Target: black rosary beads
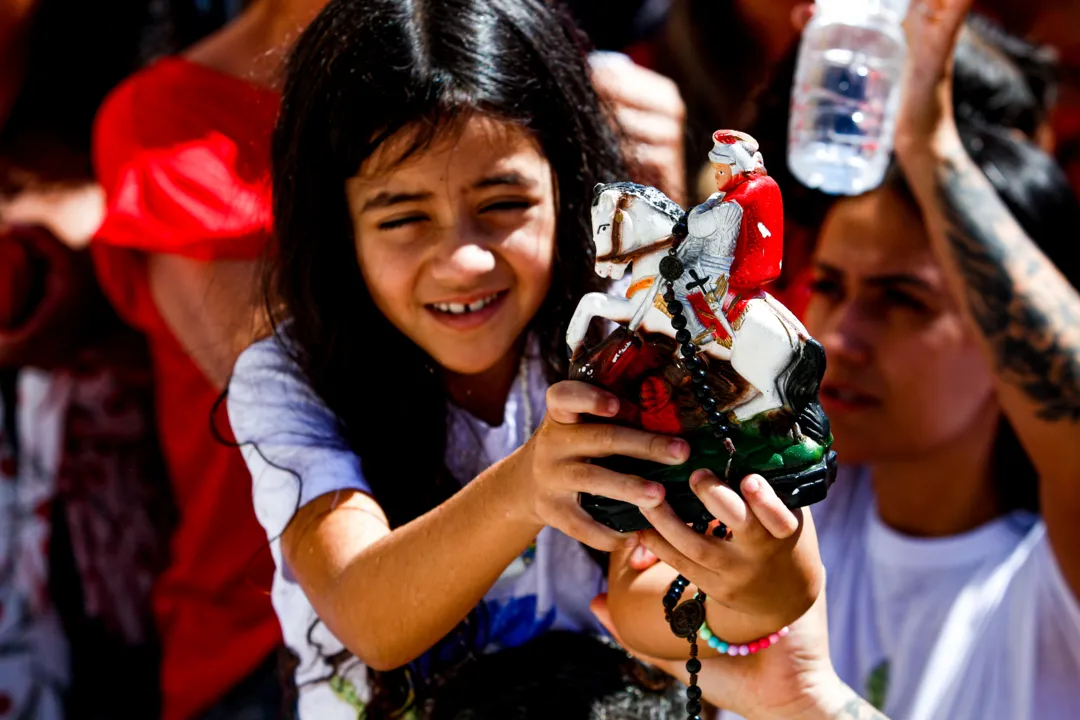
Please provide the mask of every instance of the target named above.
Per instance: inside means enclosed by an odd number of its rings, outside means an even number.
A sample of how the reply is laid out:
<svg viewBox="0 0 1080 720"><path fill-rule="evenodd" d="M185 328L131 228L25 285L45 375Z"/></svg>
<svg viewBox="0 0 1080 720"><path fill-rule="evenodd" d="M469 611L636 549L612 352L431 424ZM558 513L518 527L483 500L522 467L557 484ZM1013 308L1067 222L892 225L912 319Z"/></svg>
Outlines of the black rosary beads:
<svg viewBox="0 0 1080 720"><path fill-rule="evenodd" d="M659 270L667 286L663 295L683 360L683 364L691 375L694 393L716 438L723 440L731 454L735 451L728 437L729 428L707 381L707 369L698 356L698 349L688 328L688 322L683 313L683 305L675 296L674 283L683 276L685 269L677 254L678 243L687 235L686 219L675 225L672 232L675 242L667 255L661 261ZM702 690L697 684L701 663L698 657L697 636L706 619L705 593L699 590L692 599L678 604L689 581L680 574L672 583L662 601L666 620L677 637L688 639L690 646L690 657L685 666L689 674L686 709L690 720L700 720ZM694 531L704 535L713 517L706 511L693 525ZM704 294L709 278L698 277L695 271L690 271L696 285ZM727 537L727 529L722 523L712 533L717 537Z"/></svg>

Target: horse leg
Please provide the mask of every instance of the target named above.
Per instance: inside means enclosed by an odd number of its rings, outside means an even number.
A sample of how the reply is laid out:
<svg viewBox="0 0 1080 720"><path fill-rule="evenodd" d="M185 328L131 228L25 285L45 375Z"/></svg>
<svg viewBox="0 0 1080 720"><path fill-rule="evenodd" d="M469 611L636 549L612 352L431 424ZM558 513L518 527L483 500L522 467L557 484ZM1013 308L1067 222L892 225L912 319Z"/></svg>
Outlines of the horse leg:
<svg viewBox="0 0 1080 720"><path fill-rule="evenodd" d="M731 355L731 366L760 393L744 404L733 409L735 417L741 422L761 413L783 407L783 400L778 384L778 378L789 365L798 349L799 339L787 325L764 300L752 300L747 306L740 328L732 342Z"/></svg>
<svg viewBox="0 0 1080 720"><path fill-rule="evenodd" d="M581 299L569 324L567 335L567 341L572 359L577 356L583 344L592 321L596 316L618 323L628 323L632 317L636 304L630 300L610 296L603 293L588 293Z"/></svg>

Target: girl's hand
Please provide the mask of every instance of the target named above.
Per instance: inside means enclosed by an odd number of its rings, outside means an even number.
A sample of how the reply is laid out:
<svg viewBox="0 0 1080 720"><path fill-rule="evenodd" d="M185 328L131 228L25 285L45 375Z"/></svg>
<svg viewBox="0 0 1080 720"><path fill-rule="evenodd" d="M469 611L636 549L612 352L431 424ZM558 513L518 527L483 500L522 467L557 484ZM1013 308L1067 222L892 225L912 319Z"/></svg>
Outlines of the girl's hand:
<svg viewBox="0 0 1080 720"><path fill-rule="evenodd" d="M954 51L958 36L974 0L916 0L910 8L904 25L908 46L908 53L905 65L901 105L897 120L895 147L898 160L903 164L913 156L927 155L940 142L960 144L953 114L952 89L952 75Z"/></svg>
<svg viewBox="0 0 1080 720"><path fill-rule="evenodd" d="M646 550L686 577L713 600L747 619L767 620L776 627L787 625L803 615L818 596L824 583L824 574L809 513L787 509L767 482L755 474L744 478L741 485L743 499L708 470L699 470L690 479L692 489L712 515L729 528L729 540L696 533L683 522L666 503L642 511L655 529L641 533L641 544ZM646 563L640 552L631 553L631 564L638 570ZM742 641L736 637L725 637L730 641Z"/></svg>
<svg viewBox="0 0 1080 720"><path fill-rule="evenodd" d="M631 503L643 509L655 507L664 501L664 487L660 484L612 471L590 463L589 459L613 456L623 456L673 465L685 463L691 450L684 440L610 424L582 423L583 414L609 419L617 414L620 401L611 393L585 383L568 381L554 384L547 392L547 416L533 437L523 448L513 469L526 477L527 506L534 521L554 527L598 550L609 551L637 542L634 536L619 533L596 522L579 505L578 494L582 492Z"/></svg>

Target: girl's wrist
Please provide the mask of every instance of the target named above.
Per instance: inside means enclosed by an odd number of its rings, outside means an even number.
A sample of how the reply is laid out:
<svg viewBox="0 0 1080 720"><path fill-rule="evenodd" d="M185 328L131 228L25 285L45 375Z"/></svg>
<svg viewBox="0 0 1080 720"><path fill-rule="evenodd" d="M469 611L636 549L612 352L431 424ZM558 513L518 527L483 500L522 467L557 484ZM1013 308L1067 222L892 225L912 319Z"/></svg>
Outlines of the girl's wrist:
<svg viewBox="0 0 1080 720"><path fill-rule="evenodd" d="M536 499L533 492L534 484L526 481L520 476L524 458L520 457L525 451L527 445L491 467L484 475L484 483L490 487L493 503L493 517L505 518L516 524L525 526L538 533L546 525L536 512Z"/></svg>

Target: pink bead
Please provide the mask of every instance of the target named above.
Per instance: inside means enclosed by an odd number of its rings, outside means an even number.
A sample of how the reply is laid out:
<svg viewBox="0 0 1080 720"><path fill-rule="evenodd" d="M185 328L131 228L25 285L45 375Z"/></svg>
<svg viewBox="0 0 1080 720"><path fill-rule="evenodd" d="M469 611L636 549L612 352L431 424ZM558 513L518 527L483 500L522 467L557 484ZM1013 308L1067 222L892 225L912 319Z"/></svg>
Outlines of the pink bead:
<svg viewBox="0 0 1080 720"><path fill-rule="evenodd" d="M778 634L782 637L786 637L789 633L789 627L785 627L780 630Z"/></svg>
<svg viewBox="0 0 1080 720"><path fill-rule="evenodd" d="M749 652L753 654L757 653L760 648L760 641L755 641L748 644Z"/></svg>
<svg viewBox="0 0 1080 720"><path fill-rule="evenodd" d="M773 643L769 637L765 637L760 642L760 649L765 649L771 646Z"/></svg>
<svg viewBox="0 0 1080 720"><path fill-rule="evenodd" d="M774 644L779 641L781 636L777 633L772 633L774 634L769 635L768 639L770 644Z"/></svg>
<svg viewBox="0 0 1080 720"><path fill-rule="evenodd" d="M739 653L741 656L745 656L749 654L749 650L748 646L744 645L743 645L739 647Z"/></svg>
<svg viewBox="0 0 1080 720"><path fill-rule="evenodd" d="M730 656L736 656L739 654L739 650L738 646L730 645L727 654Z"/></svg>

